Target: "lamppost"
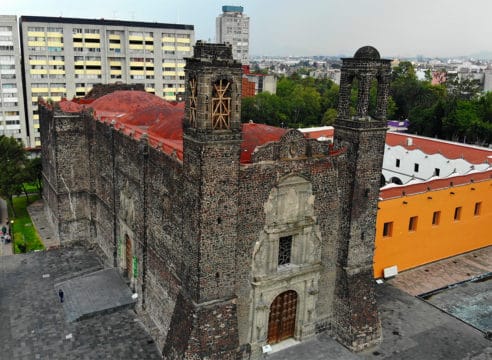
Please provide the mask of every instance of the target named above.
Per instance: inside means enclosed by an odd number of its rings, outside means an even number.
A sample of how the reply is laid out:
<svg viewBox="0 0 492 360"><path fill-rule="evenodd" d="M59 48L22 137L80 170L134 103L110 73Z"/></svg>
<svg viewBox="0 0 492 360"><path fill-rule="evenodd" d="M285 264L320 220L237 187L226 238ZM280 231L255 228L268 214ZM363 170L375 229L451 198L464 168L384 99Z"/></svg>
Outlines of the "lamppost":
<svg viewBox="0 0 492 360"><path fill-rule="evenodd" d="M10 238L12 243L14 243L14 232L12 230L14 222L14 220L10 220L9 232Z"/></svg>

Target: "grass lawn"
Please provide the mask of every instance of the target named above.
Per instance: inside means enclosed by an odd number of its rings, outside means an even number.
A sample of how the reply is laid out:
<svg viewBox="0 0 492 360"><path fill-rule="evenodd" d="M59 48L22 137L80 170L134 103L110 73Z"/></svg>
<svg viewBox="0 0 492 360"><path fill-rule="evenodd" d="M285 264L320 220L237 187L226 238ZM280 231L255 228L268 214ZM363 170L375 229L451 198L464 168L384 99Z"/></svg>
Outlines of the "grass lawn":
<svg viewBox="0 0 492 360"><path fill-rule="evenodd" d="M18 253L27 252L35 250L42 250L44 247L33 225L30 217L27 211L27 199L23 195L18 197L14 197L13 201L16 215L16 217L11 217L14 221L13 228L12 228L14 240L14 253ZM28 199L32 202L39 199L40 195L31 195Z"/></svg>
<svg viewBox="0 0 492 360"><path fill-rule="evenodd" d="M33 193L38 193L38 189L34 184L30 183L24 183L23 185L28 193L30 194Z"/></svg>

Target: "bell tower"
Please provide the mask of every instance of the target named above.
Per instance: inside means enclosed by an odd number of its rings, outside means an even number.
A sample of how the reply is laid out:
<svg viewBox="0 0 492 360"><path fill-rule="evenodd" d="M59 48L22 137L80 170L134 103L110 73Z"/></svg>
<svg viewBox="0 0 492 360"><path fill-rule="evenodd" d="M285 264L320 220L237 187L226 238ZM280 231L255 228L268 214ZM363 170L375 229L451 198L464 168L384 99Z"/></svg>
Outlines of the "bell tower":
<svg viewBox="0 0 492 360"><path fill-rule="evenodd" d="M194 358L194 354L200 354L205 358L234 358L239 346L235 288L235 254L237 235L241 125L240 120L242 72L241 64L233 60L231 45L211 44L198 41L195 46L193 58L188 58L185 70L186 81L185 112L183 140L183 207L182 242L186 270L180 275L186 300L187 318L190 325L190 333L188 338L181 336L169 342L179 344L179 348L164 349L164 354L172 358ZM176 326L182 328L182 318Z"/></svg>
<svg viewBox="0 0 492 360"><path fill-rule="evenodd" d="M381 328L374 291L373 268L373 261L377 208L386 134L386 112L390 81L390 60L381 59L378 51L369 45L359 49L352 58L344 58L341 73L338 115L335 125L335 145L347 150L347 161L339 170L341 197L340 215L341 219L337 268L337 281L335 293L333 329L336 337L348 347L355 351L359 351L380 341L381 335ZM358 92L355 116L350 116L350 96L352 88L357 82ZM377 96L376 107L370 116L370 89L374 83L377 87Z"/></svg>
<svg viewBox="0 0 492 360"><path fill-rule="evenodd" d="M236 140L240 139L241 124L240 120L241 110L241 99L242 71L241 64L232 59L232 47L224 44L211 44L197 41L194 50L194 57L187 59L186 69L186 86L185 131L187 136L202 140L223 139Z"/></svg>

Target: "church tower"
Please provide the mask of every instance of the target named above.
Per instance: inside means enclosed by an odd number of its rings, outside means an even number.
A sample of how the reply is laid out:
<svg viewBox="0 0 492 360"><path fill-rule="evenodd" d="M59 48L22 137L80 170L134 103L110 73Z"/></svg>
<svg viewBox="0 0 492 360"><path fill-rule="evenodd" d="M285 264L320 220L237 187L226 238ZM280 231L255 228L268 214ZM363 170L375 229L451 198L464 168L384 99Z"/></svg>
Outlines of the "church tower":
<svg viewBox="0 0 492 360"><path fill-rule="evenodd" d="M374 292L373 263L376 217L386 133L386 112L391 70L390 60L382 59L376 49L368 45L359 49L352 58L345 58L342 65L338 113L338 117L335 123L335 144L347 150L347 162L339 171L339 178L347 180L339 185L342 190L341 207L340 243L338 249L336 291L335 289L333 330L336 337L349 348L355 351L359 351L380 341L381 329ZM351 117L350 100L351 90L357 85L357 101L355 110L356 114ZM374 109L370 109L370 91L372 84L377 86L376 104Z"/></svg>
<svg viewBox="0 0 492 360"><path fill-rule="evenodd" d="M186 97L183 143L183 195L184 199L183 220L183 248L187 263L187 273L182 275L183 286L190 301L184 308L191 313L187 315L191 328L190 337L176 339L170 343L184 343L188 339L188 346L182 348L180 354L176 349L164 349L164 355L170 358L195 358L196 354L201 354L202 358L232 359L239 346L235 291L235 249L237 238L239 172L241 134L240 116L242 73L241 64L233 60L231 46L223 44L210 44L199 41L195 45L193 58L186 59Z"/></svg>

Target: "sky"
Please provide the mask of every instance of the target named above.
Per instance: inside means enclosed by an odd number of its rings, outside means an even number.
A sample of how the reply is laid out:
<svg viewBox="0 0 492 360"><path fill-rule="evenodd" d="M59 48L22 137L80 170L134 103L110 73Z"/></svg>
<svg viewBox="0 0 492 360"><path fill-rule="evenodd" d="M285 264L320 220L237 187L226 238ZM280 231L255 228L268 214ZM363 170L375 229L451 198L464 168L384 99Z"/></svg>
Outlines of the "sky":
<svg viewBox="0 0 492 360"><path fill-rule="evenodd" d="M244 7L244 13L250 17L250 55L286 56L339 55L352 56L358 48L367 45L375 46L382 55L389 58L422 56L437 57L473 56L485 52L492 52L491 0L331 0L245 0L241 1L191 0L81 0L66 1L60 0L0 0L0 14L5 15L61 16L66 17L98 18L187 24L195 25L195 39L215 42L215 19L221 12L222 5L240 5Z"/></svg>

